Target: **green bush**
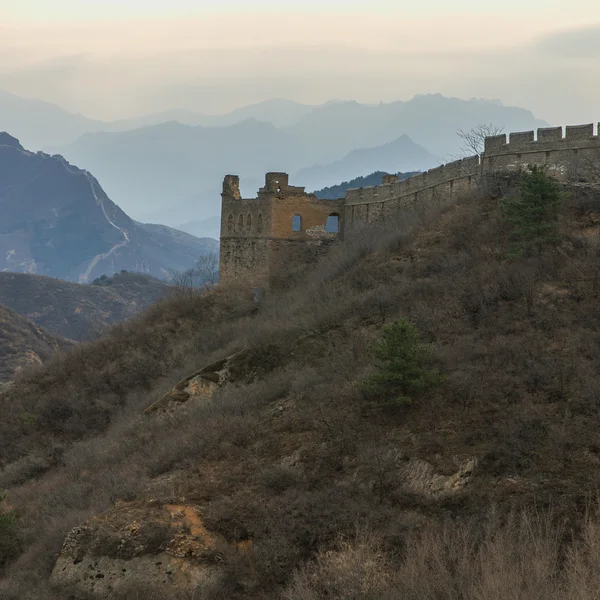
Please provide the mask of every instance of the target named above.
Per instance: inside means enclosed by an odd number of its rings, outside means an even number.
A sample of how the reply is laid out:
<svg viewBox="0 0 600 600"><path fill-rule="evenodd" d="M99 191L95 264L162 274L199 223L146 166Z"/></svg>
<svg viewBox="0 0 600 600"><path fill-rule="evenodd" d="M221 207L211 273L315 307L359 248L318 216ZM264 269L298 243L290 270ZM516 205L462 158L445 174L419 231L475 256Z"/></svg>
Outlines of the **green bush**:
<svg viewBox="0 0 600 600"><path fill-rule="evenodd" d="M417 395L424 391L440 384L443 380L443 376L435 369L430 368L430 348L421 342L418 328L406 319L401 319L383 327L380 341L372 345L371 350L373 355L379 362L377 370L361 382L361 390L367 398L388 403L401 404L410 404Z"/></svg>
<svg viewBox="0 0 600 600"><path fill-rule="evenodd" d="M518 193L501 200L500 207L503 215L513 226L513 243L509 250L509 258L519 258L530 255L538 250L544 245L556 241L557 237L556 228L558 212L564 196L559 183L548 174L547 167L534 165L521 172L518 183Z"/></svg>

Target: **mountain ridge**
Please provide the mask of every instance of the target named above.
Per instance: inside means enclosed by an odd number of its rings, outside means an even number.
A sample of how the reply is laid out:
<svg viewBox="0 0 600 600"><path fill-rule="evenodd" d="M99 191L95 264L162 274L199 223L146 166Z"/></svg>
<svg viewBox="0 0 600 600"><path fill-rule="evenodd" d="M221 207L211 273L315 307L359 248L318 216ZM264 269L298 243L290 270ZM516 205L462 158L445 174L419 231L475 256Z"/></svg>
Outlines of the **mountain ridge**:
<svg viewBox="0 0 600 600"><path fill-rule="evenodd" d="M102 274L111 274L122 269L145 272L164 279L172 269L187 270L204 254L217 251L218 243L214 240L201 240L169 230L157 231L133 220L109 198L98 181L90 172L74 166L61 156L27 151L12 136L5 134L0 139L0 270L35 273L54 276L72 281L87 282Z"/></svg>

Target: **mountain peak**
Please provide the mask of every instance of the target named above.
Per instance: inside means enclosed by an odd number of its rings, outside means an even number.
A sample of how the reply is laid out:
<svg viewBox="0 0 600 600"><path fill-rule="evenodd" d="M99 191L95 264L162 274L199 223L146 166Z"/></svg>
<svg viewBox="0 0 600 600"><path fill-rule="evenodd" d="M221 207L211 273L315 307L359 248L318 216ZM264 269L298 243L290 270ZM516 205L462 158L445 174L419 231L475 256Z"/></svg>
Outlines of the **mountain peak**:
<svg viewBox="0 0 600 600"><path fill-rule="evenodd" d="M18 139L12 136L6 132L0 132L0 146L8 146L15 147L19 149L24 150L20 143Z"/></svg>

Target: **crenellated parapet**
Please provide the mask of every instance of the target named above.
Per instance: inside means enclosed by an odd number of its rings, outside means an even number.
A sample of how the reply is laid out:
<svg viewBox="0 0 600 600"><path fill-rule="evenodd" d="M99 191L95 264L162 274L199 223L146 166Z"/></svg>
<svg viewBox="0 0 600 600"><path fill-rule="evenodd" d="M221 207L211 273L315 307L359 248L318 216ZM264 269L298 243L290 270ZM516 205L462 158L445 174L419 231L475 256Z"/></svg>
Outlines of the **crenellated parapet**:
<svg viewBox="0 0 600 600"><path fill-rule="evenodd" d="M483 153L445 164L404 180L392 175L385 175L381 185L348 190L344 198L331 201L320 200L300 187L290 186L288 174L277 172L267 173L264 184L254 199L242 199L239 190L239 177L232 175L226 176L223 183L221 245L221 280L247 277L257 285L267 285L276 270L286 271L296 263L305 261L303 249L309 248L322 250L331 242L366 224L386 220L400 213L435 206L451 205L495 174L522 168L528 165L545 165L556 178L586 178L586 169L594 168L596 173L600 172L600 137L594 124L573 126L541 128L536 131L517 132L485 138ZM335 232L327 228L332 218L336 224Z"/></svg>
<svg viewBox="0 0 600 600"><path fill-rule="evenodd" d="M528 165L545 165L554 176L560 179L569 178L577 173L580 177L590 165L599 163L600 154L600 138L593 124L567 126L563 131L563 127L541 128L536 131L529 131L504 134L486 138L483 159L483 173L488 174L521 168Z"/></svg>

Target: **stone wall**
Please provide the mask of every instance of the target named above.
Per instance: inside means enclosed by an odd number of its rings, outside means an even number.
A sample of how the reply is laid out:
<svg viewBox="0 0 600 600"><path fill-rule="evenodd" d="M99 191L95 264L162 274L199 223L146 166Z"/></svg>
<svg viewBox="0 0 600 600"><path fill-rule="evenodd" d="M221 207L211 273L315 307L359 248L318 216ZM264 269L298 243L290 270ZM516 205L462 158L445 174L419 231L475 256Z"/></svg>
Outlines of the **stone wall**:
<svg viewBox="0 0 600 600"><path fill-rule="evenodd" d="M323 248L329 245L343 234L344 200L322 201L312 194L307 194L303 187L290 186L286 173L267 173L264 186L259 191L256 199L242 199L239 193L239 177L228 175L223 182L221 226L220 277L221 282L243 281L254 287L265 287L275 278L282 280L285 274L306 263L310 258L321 254ZM327 233L325 226L330 214L338 217L338 233ZM292 223L295 217L300 219L299 231L293 231Z"/></svg>
<svg viewBox="0 0 600 600"><path fill-rule="evenodd" d="M600 165L600 137L595 133L593 124L577 126L567 126L563 135L563 127L543 128L533 131L511 133L508 137L504 134L485 139L485 149L483 157L483 170L485 174L515 169L528 165L547 165L551 173L560 179L575 176L578 170L582 175L592 165Z"/></svg>
<svg viewBox="0 0 600 600"><path fill-rule="evenodd" d="M558 178L577 177L586 177L591 169L600 170L600 139L592 124L576 126L567 126L563 135L562 127L552 128L541 128L536 131L510 133L486 138L483 157L475 156L449 163L402 181L392 181L388 178L379 186L348 190L346 194L344 223L347 233L365 224L389 217L399 212L437 203L451 203L477 184L481 176L503 171L516 169L529 165L547 165L551 173Z"/></svg>
<svg viewBox="0 0 600 600"><path fill-rule="evenodd" d="M220 281L246 280L255 287L265 286L275 279L282 280L296 268L323 254L330 244L367 224L390 219L396 215L437 205L451 205L490 175L531 165L547 165L551 173L559 178L589 178L589 172L600 173L600 138L593 124L565 127L547 128L486 138L483 154L448 163L403 181L394 176L385 176L382 185L348 190L344 199L330 201L320 200L300 187L289 186L289 176L284 173L268 173L256 199L242 199L239 192L239 177L227 176L223 182ZM325 224L330 215L338 215L339 229L337 234L326 233ZM292 231L293 217L301 217L300 231Z"/></svg>
<svg viewBox="0 0 600 600"><path fill-rule="evenodd" d="M401 211L441 202L447 202L469 190L475 185L480 168L480 160L478 155L446 164L402 181L386 179L382 185L348 190L346 194L344 220L347 233L365 224L392 217Z"/></svg>

